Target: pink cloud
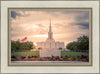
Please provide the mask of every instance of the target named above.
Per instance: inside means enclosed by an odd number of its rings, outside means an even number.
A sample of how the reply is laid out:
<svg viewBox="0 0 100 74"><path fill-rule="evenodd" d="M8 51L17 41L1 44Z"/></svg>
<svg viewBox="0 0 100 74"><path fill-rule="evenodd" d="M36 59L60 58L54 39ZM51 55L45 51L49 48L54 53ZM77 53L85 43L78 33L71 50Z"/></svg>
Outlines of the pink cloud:
<svg viewBox="0 0 100 74"><path fill-rule="evenodd" d="M35 42L43 41L46 40L47 37L36 37L36 35L47 35L48 33L50 21L49 19L51 18L52 28L54 39L58 41L63 41L67 44L72 41L78 40L77 39L78 37L84 34L87 35L88 35L89 31L88 29L83 29L79 27L81 26L77 25L72 25L69 23L75 23L80 21L76 21L76 19L75 18L80 16L84 16L84 15L80 13L81 14L77 13L79 14L74 13L68 14L70 13L64 13L63 15L62 11L57 12L53 12L52 10L52 12L44 11L40 10L42 11L27 11L21 12L23 11L17 11L17 13L19 13L24 16L16 16L16 19L11 18L11 29L12 27L11 34L11 38L12 40L16 40L20 39L24 37L27 37L27 40ZM88 22L88 19L84 19L83 21ZM26 15L28 16L25 16Z"/></svg>

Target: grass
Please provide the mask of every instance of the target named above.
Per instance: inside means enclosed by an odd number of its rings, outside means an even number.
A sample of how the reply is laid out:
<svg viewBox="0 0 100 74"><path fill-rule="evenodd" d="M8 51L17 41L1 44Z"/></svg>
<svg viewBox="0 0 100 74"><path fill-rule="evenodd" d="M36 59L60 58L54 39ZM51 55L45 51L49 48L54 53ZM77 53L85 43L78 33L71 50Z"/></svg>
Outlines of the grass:
<svg viewBox="0 0 100 74"><path fill-rule="evenodd" d="M72 56L73 57L82 55L86 56L90 56L89 55L88 53L76 52L70 52L62 51L61 54L61 56L67 55L68 56Z"/></svg>
<svg viewBox="0 0 100 74"><path fill-rule="evenodd" d="M18 55L25 56L28 54L29 55L34 55L39 56L39 51L35 51L31 52L15 52L10 54L16 56Z"/></svg>
<svg viewBox="0 0 100 74"><path fill-rule="evenodd" d="M83 55L88 56L88 53L75 52L70 52L62 51L61 54L61 56L64 56L65 55L73 57ZM31 52L15 52L10 54L15 56L19 55L22 56L26 56L27 54L30 55L34 55L39 56L39 51L35 51Z"/></svg>

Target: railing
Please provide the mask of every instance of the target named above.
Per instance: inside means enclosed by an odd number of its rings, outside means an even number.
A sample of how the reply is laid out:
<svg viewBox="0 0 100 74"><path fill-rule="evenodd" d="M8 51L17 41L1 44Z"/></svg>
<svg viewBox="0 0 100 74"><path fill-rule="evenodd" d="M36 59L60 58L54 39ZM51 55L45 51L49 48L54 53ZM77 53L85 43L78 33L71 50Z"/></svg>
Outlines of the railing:
<svg viewBox="0 0 100 74"><path fill-rule="evenodd" d="M65 52L79 52L88 53L90 51L88 50L70 50ZM63 51L64 51L64 50L63 49Z"/></svg>
<svg viewBox="0 0 100 74"><path fill-rule="evenodd" d="M27 52L31 50L13 50L15 51L11 51L14 52Z"/></svg>

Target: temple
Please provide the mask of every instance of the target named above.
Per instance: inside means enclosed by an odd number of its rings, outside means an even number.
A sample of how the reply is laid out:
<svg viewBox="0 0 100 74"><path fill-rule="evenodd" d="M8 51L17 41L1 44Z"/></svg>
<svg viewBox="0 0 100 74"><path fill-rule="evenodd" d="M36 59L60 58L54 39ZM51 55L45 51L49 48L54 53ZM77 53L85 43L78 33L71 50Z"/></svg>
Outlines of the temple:
<svg viewBox="0 0 100 74"><path fill-rule="evenodd" d="M42 42L37 42L37 49L39 49L39 51L40 55L39 53L40 57L46 57L59 56L60 58L61 54L61 50L59 49L64 49L64 42L55 41L53 37L53 34L51 26L51 22L50 20L49 32L48 33L48 37L46 41Z"/></svg>

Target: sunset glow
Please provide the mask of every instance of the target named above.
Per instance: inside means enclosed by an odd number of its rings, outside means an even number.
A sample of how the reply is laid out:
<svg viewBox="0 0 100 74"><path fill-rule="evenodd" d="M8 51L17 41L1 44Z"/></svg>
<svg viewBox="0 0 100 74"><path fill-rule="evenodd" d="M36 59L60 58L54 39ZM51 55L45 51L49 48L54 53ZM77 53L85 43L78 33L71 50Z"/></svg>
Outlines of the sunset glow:
<svg viewBox="0 0 100 74"><path fill-rule="evenodd" d="M71 11L65 10L57 10L55 11L51 9L52 10L42 10L43 9L36 11L37 10L30 11L26 11L28 10L24 11L20 10L21 11L11 11L11 40L15 40L15 41L19 39L21 39L25 37L27 37L27 41L31 41L35 43L38 42L45 41L47 39L48 35L50 20L51 17L51 25L54 39L57 41L65 42L65 45L69 43L69 42L76 41L78 37L82 36L83 35L87 35L88 37L89 33L89 12L87 11L73 11L69 10Z"/></svg>
<svg viewBox="0 0 100 74"><path fill-rule="evenodd" d="M48 35L35 35L32 37L48 37Z"/></svg>

